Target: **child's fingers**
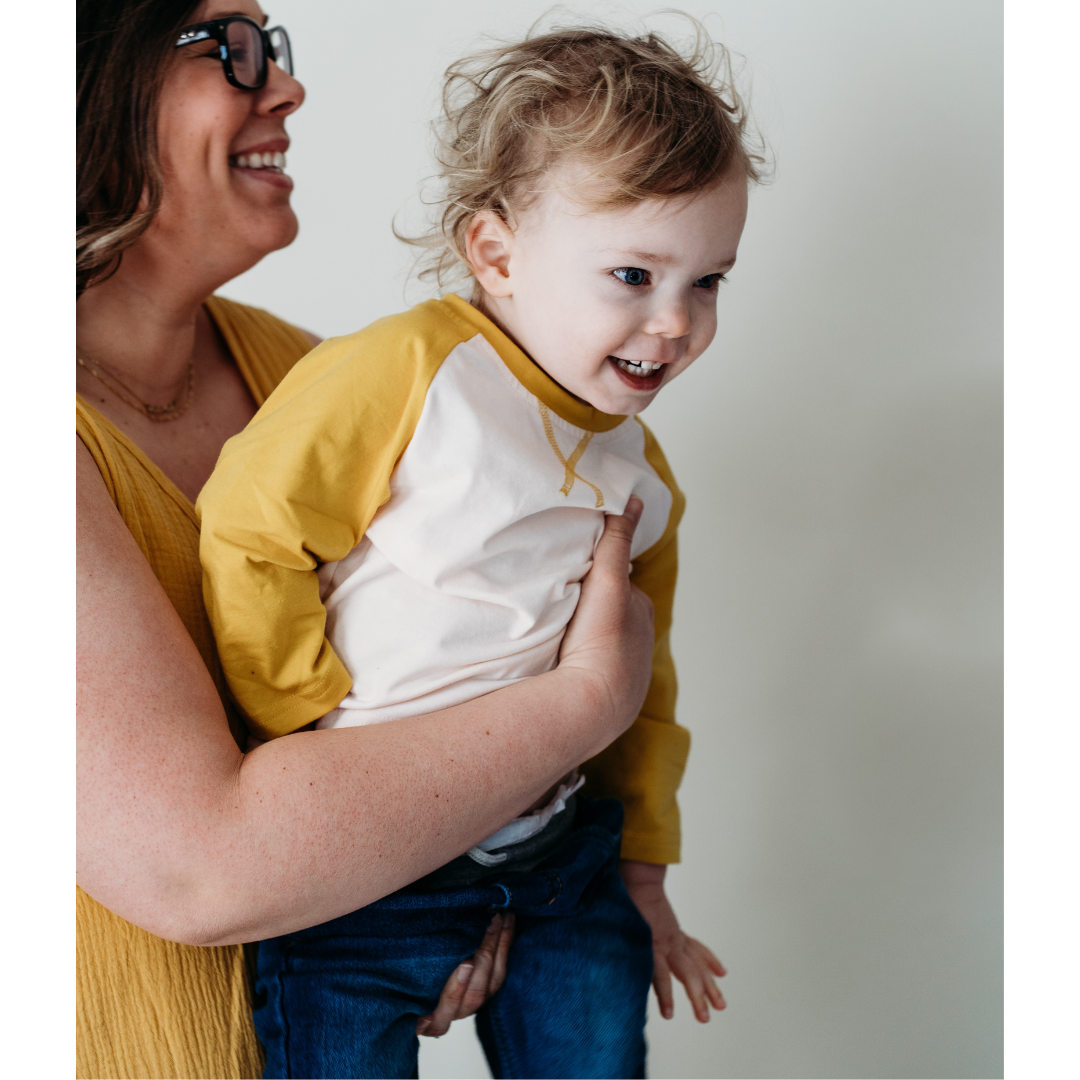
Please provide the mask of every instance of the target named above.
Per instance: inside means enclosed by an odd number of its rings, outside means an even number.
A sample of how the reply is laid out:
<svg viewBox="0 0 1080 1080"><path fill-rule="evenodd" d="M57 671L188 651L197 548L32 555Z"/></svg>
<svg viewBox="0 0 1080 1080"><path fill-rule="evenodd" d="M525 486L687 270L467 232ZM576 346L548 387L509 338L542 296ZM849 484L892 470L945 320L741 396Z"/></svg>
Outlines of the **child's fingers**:
<svg viewBox="0 0 1080 1080"><path fill-rule="evenodd" d="M680 978L684 985L696 1018L701 1023L707 1023L710 1018L709 1006L704 986L704 982L699 972L691 967L683 971Z"/></svg>
<svg viewBox="0 0 1080 1080"><path fill-rule="evenodd" d="M709 1001L713 1007L719 1010L726 1007L726 1003L720 990L713 979L713 975L722 976L726 974L726 970L707 946L695 939L688 939L690 950L700 969L704 991Z"/></svg>
<svg viewBox="0 0 1080 1080"><path fill-rule="evenodd" d="M662 1017L666 1019L672 1019L674 1011L674 1004L670 970L666 961L660 954L654 954L654 970L653 983Z"/></svg>
<svg viewBox="0 0 1080 1080"><path fill-rule="evenodd" d="M706 978L703 983L706 995L714 1008L718 1010L723 1010L726 1006L726 1002L720 990L710 978Z"/></svg>
<svg viewBox="0 0 1080 1080"><path fill-rule="evenodd" d="M726 975L727 971L723 964L705 944L695 939L691 939L704 954L708 966L714 975L721 977Z"/></svg>
<svg viewBox="0 0 1080 1080"><path fill-rule="evenodd" d="M687 938L684 946L672 958L672 969L677 978L684 984L698 1021L704 1023L709 1021L709 1004L719 1010L727 1007L723 997L713 980L705 954L706 949L693 939Z"/></svg>

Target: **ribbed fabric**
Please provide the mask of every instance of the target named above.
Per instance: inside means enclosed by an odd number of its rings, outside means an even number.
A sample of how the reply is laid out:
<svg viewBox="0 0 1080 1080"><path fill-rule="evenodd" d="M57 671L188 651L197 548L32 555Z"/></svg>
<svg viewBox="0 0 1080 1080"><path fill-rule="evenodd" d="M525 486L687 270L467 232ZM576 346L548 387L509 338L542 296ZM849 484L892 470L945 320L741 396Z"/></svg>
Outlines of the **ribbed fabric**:
<svg viewBox="0 0 1080 1080"><path fill-rule="evenodd" d="M202 948L165 941L121 919L77 888L77 1076L81 1078L254 1078L262 1075L262 1056L252 1025L250 992L242 945ZM94 458L112 499L199 650L224 701L233 735L242 746L246 733L226 690L202 596L198 522L193 505L123 432L81 398L77 397L77 434ZM206 305L259 406L311 344L300 331L263 311L214 296Z"/></svg>

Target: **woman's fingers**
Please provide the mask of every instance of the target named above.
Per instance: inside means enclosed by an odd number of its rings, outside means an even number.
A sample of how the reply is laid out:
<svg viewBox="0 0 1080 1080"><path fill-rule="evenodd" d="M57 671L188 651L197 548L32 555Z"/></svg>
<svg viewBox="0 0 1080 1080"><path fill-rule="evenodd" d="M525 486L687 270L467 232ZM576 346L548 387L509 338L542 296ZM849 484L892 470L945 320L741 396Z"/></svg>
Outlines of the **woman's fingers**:
<svg viewBox="0 0 1080 1080"><path fill-rule="evenodd" d="M447 980L435 1011L417 1020L417 1035L436 1037L445 1034L453 1021L471 1015L499 989L505 979L507 955L513 936L513 915L496 914L472 960L459 965Z"/></svg>
<svg viewBox="0 0 1080 1080"><path fill-rule="evenodd" d="M504 920L502 914L496 914L491 923L480 946L473 956L474 968L455 1020L473 1014L482 1005L489 995L489 985L493 971L497 946L500 939Z"/></svg>
<svg viewBox="0 0 1080 1080"><path fill-rule="evenodd" d="M632 540L643 509L643 502L635 496L629 499L624 515L608 515L605 520L605 527L594 556L594 567L598 567L602 572L611 572L621 577L625 577L626 569L630 562L630 553Z"/></svg>
<svg viewBox="0 0 1080 1080"><path fill-rule="evenodd" d="M473 974L474 966L471 962L465 962L452 972L445 985L435 1010L430 1014L419 1018L417 1022L417 1034L432 1037L438 1037L446 1033L454 1019L456 1019Z"/></svg>
<svg viewBox="0 0 1080 1080"><path fill-rule="evenodd" d="M503 918L503 923L495 954L491 978L488 990L488 997L493 996L503 984L506 976L508 952L514 936L514 914L506 914Z"/></svg>
<svg viewBox="0 0 1080 1080"><path fill-rule="evenodd" d="M632 538L642 509L640 499L631 499L624 515L608 515L590 570L583 580L578 606L564 636L560 652L560 663L587 669L604 677L609 689L630 707L626 712L628 724L636 715L649 685L653 642L652 605L647 596L629 583L629 576Z"/></svg>

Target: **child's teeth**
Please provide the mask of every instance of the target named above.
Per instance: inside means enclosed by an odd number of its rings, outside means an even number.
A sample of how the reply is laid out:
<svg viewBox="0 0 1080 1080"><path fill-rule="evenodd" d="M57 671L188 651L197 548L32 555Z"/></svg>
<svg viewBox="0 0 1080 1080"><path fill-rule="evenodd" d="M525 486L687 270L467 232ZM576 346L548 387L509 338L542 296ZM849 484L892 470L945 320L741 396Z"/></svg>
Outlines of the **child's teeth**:
<svg viewBox="0 0 1080 1080"><path fill-rule="evenodd" d="M660 368L662 364L658 362L640 361L628 361L621 358L616 358L617 365L623 370L636 376L643 377L647 377Z"/></svg>

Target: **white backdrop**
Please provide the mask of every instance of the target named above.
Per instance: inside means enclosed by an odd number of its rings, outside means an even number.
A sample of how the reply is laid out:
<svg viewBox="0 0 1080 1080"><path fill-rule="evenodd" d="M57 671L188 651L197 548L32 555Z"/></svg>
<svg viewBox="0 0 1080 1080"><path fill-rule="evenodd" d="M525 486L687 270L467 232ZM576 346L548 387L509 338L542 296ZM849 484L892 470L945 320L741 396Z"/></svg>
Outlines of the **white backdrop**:
<svg viewBox="0 0 1080 1080"><path fill-rule="evenodd" d="M683 5L746 60L754 113L777 158L776 182L754 194L738 267L723 290L716 344L646 413L689 499L674 639L681 680L680 717L694 738L682 799L686 861L670 872L671 891L686 929L708 941L728 965L728 1011L699 1027L682 1000L672 1023L650 1014L651 1077L1000 1077L1000 645L999 544L1001 9L995 0L716 0ZM549 6L532 0L382 3L279 0L267 9L290 30L309 101L290 124L300 239L222 291L326 335L350 332L425 295L406 284L411 255L389 232L393 214L415 215L417 182L431 170L427 124L434 113L441 70L484 33L516 37ZM459 1024L447 1038L422 1045L421 1077L487 1076L470 1024ZM572 12L625 22L653 5L581 3Z"/></svg>

